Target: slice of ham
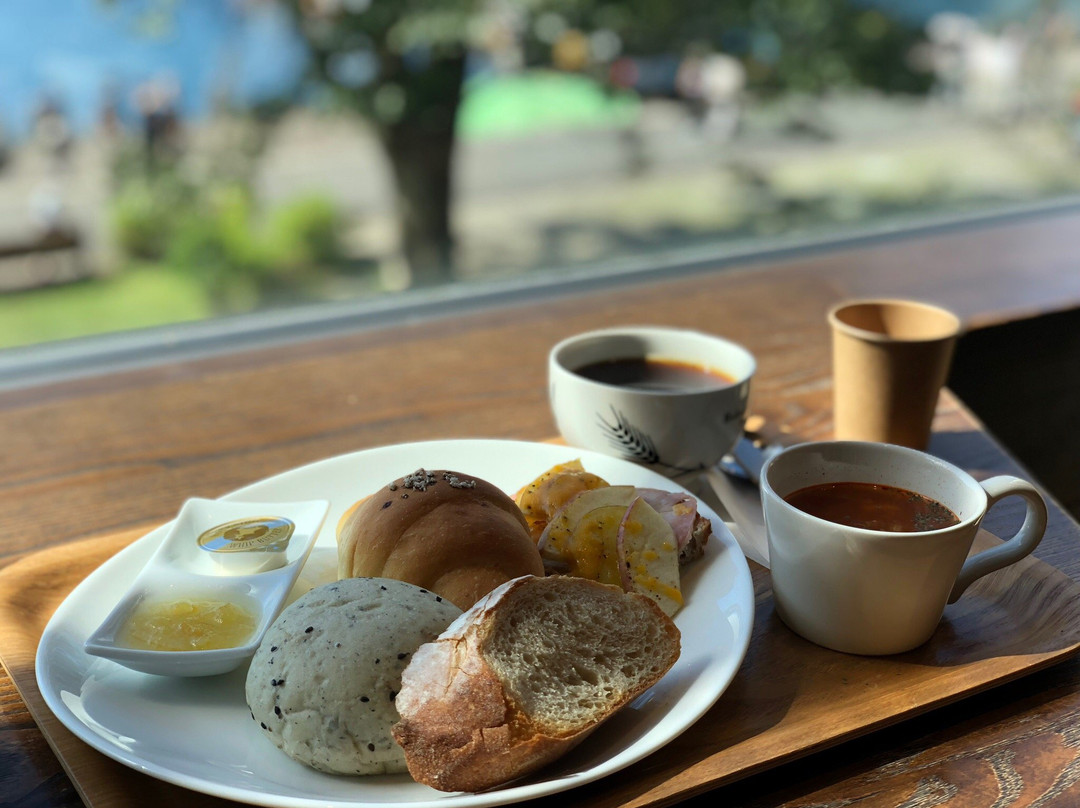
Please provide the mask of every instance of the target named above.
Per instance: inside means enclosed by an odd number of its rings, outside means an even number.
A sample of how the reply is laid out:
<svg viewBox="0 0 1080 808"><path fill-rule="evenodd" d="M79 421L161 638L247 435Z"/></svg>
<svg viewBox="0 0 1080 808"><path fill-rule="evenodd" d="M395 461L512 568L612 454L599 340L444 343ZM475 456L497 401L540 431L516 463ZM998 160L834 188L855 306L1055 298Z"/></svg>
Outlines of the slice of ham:
<svg viewBox="0 0 1080 808"><path fill-rule="evenodd" d="M683 549L691 538L697 513L697 503L695 498L689 494L672 492L649 488L636 488L637 494L664 518L671 527L676 539L678 549Z"/></svg>

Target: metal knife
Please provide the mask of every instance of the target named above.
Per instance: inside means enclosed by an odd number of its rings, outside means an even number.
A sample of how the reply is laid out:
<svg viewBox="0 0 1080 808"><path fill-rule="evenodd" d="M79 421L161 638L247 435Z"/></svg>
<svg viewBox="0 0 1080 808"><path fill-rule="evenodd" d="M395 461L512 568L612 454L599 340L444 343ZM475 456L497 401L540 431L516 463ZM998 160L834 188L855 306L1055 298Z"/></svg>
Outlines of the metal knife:
<svg viewBox="0 0 1080 808"><path fill-rule="evenodd" d="M762 467L768 458L784 447L758 447L748 438L742 438L723 468L734 471L721 470L719 466L699 472L693 478L680 480L682 484L703 500L722 518L747 558L765 567L769 568L768 547L758 483Z"/></svg>

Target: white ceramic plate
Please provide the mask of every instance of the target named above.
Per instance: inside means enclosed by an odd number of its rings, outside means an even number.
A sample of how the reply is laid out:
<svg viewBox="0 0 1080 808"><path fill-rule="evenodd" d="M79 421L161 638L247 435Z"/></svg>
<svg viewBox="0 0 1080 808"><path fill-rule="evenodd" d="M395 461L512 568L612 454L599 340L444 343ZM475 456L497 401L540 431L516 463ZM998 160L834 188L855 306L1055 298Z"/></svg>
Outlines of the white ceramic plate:
<svg viewBox="0 0 1080 808"><path fill-rule="evenodd" d="M682 656L661 682L615 716L566 757L534 777L505 788L478 794L445 794L417 784L406 775L347 777L322 774L291 760L273 746L250 719L244 696L245 667L217 677L182 679L142 674L85 653L83 643L123 594L169 530L169 524L159 527L102 565L69 595L44 630L36 658L37 682L45 700L61 722L90 746L138 771L196 791L248 803L289 808L392 805L470 808L507 804L564 791L621 770L668 743L701 717L729 685L745 655L753 620L753 590L747 562L721 519L701 504L701 512L711 518L715 535L704 557L685 570L683 581L686 604L674 619L682 633ZM287 501L328 498L331 506L308 567L330 569L335 555L335 525L347 506L393 479L420 468L456 470L489 480L511 494L554 464L580 457L586 468L613 483L678 490L677 485L647 469L596 453L554 445L492 440L458 440L388 446L325 460L250 485L225 497L232 500Z"/></svg>

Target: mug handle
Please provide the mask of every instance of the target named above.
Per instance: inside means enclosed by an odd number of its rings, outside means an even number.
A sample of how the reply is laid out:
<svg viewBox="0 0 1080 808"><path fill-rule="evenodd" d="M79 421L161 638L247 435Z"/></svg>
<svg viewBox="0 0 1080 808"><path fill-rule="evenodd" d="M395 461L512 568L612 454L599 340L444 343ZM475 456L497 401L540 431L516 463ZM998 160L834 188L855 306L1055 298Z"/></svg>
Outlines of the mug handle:
<svg viewBox="0 0 1080 808"><path fill-rule="evenodd" d="M1018 561L1032 552L1042 539L1047 523L1047 508L1043 498L1036 488L1026 481L1015 477L1004 475L991 478L980 483L988 495L987 511L1003 498L1012 495L1021 496L1026 502L1026 512L1023 524L1014 536L1002 544L979 553L965 561L948 599L949 604L956 602L970 584L981 577Z"/></svg>

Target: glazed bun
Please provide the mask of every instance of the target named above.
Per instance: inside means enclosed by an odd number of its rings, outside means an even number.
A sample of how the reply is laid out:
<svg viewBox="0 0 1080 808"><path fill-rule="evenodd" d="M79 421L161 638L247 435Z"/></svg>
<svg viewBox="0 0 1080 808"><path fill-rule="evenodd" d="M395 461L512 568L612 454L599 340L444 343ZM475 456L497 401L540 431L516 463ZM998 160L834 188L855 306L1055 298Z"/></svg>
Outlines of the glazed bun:
<svg viewBox="0 0 1080 808"><path fill-rule="evenodd" d="M384 577L405 581L433 591L464 610L502 583L523 575L544 575L543 565L524 518L514 501L498 488L484 480L457 472L419 470L391 483L359 503L338 525L338 577Z"/></svg>

